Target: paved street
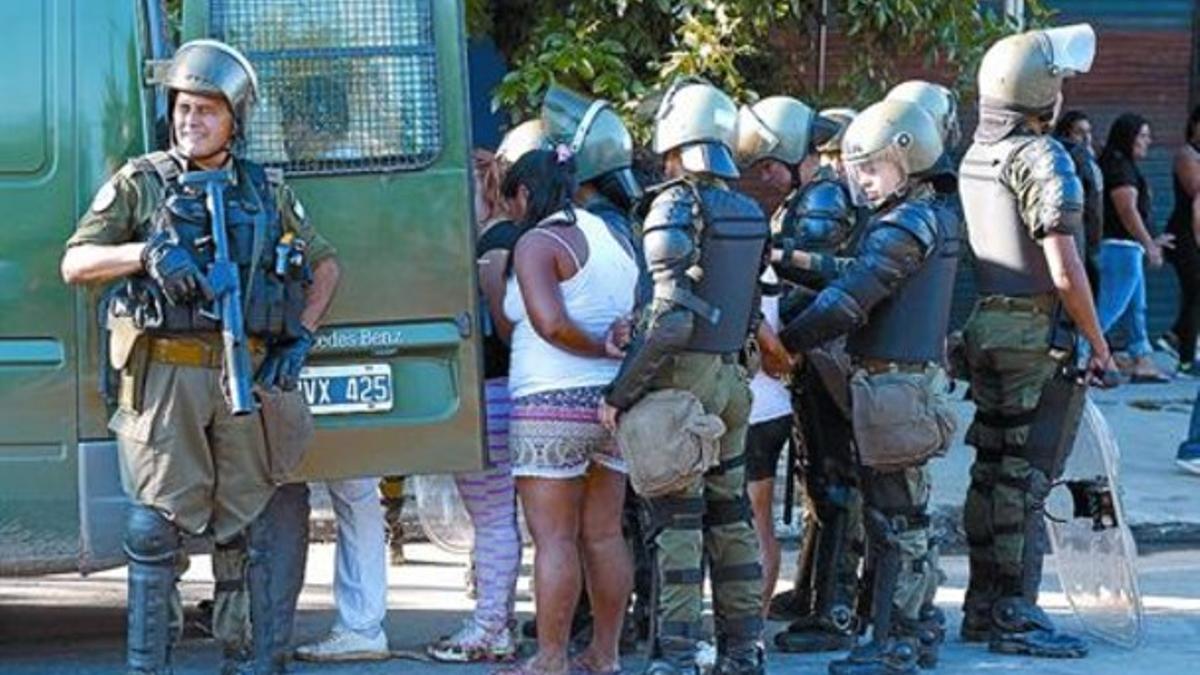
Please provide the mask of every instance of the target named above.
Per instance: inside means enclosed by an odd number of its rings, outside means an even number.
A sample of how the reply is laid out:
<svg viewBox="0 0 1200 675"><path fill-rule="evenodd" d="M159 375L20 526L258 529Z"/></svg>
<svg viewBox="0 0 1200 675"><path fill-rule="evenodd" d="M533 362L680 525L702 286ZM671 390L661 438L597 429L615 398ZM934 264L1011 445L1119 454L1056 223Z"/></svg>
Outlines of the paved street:
<svg viewBox="0 0 1200 675"><path fill-rule="evenodd" d="M119 672L123 646L124 571L113 571L85 579L69 576L4 581L0 586L0 673L70 674ZM952 640L943 652L942 673L1026 670L1039 673L1087 673L1091 675L1127 675L1131 673L1175 673L1191 671L1200 655L1200 557L1191 552L1169 552L1141 558L1142 586L1146 599L1146 639L1142 647L1131 652L1096 643L1093 658L1083 662L1046 662L991 655L978 646L967 646ZM450 673L489 673L487 667L440 666L412 659L423 643L455 627L471 605L462 592L463 561L427 545L410 546L411 565L391 570L388 630L397 658L385 663L332 666L297 665L297 673L423 673L441 670ZM332 546L314 545L297 633L301 639L318 636L332 621ZM212 673L216 665L215 643L191 633L178 651L178 673ZM965 559L955 556L945 561L950 580L938 596L938 603L947 610L956 633L965 578ZM823 673L824 658L771 654L771 673ZM209 592L207 557L198 557L184 579L183 591L190 606ZM1070 624L1063 597L1052 590L1053 574L1048 575L1046 606L1066 625ZM522 577L519 609L523 615L530 611L526 576ZM626 668L635 668L639 659L628 657Z"/></svg>
<svg viewBox="0 0 1200 675"><path fill-rule="evenodd" d="M82 578L73 575L0 581L0 673L118 673L122 662L124 615L124 569ZM1186 430L1196 380L1178 380L1170 384L1129 386L1094 396L1121 443L1123 489L1131 523L1143 529L1143 550L1159 550L1180 544L1161 532L1192 532L1182 543L1195 546L1200 514L1200 478L1180 472L1173 464L1175 449ZM1090 675L1189 672L1200 657L1200 556L1193 550L1177 550L1143 555L1139 560L1146 611L1146 635L1143 645L1132 652L1097 643L1092 658L1082 662L1048 662L990 655L980 647L963 645L952 639L943 652L942 673L1027 670L1038 673L1086 673ZM410 565L390 570L390 609L387 627L396 658L385 663L330 666L297 665L297 673L423 673L439 670L451 673L487 673L490 667L439 666L420 660L420 646L457 626L472 604L463 594L464 558L444 553L429 544L409 545ZM300 640L319 636L332 620L332 544L313 545L297 631ZM972 452L960 444L935 463L934 509L949 517L960 505ZM967 567L962 555L942 559L950 578L937 597L952 622L951 635L956 635ZM216 666L215 644L192 631L178 651L178 673L211 673ZM197 556L181 585L189 608L210 593L208 558ZM823 673L826 658L771 654L772 673ZM1053 563L1048 561L1045 605L1065 626L1073 625L1063 596L1057 592ZM520 587L519 610L526 617L532 608L528 593L529 549ZM785 555L784 579L790 578L795 543ZM639 659L629 656L625 666L636 670ZM971 406L963 402L960 412L969 420ZM944 525L954 528L952 517Z"/></svg>

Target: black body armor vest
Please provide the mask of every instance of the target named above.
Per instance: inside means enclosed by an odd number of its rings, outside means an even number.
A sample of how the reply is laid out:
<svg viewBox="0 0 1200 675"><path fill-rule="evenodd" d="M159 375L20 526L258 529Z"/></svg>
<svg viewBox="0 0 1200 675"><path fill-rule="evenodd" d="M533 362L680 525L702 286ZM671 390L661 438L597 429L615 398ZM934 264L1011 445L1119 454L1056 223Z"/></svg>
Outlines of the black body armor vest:
<svg viewBox="0 0 1200 675"><path fill-rule="evenodd" d="M306 288L311 281L311 269L303 252L305 244L286 237L271 183L262 167L253 163L235 160L236 184L226 188L225 203L230 258L238 266L246 334L254 337L292 339L302 334L300 316L305 305ZM165 197L150 221L151 232L172 229L179 242L191 255L201 271L207 273L214 259L215 251L211 236L211 226L203 192L181 187L177 181L182 169L167 153L153 153L137 160L140 169L154 172L164 184ZM175 306L158 297L161 320L158 326L145 326L152 333L216 332L221 329L215 307L195 304ZM157 285L143 274L140 278L143 289L157 294Z"/></svg>
<svg viewBox="0 0 1200 675"><path fill-rule="evenodd" d="M902 227L921 240L933 239L933 247L919 271L905 282L896 293L874 308L866 325L849 335L846 352L856 356L899 362L943 362L955 281L963 244L963 218L956 194L942 194L904 203L881 217L893 222L884 224L877 221L867 227Z"/></svg>
<svg viewBox="0 0 1200 675"><path fill-rule="evenodd" d="M736 352L743 347L749 330L752 314L759 311L754 300L769 231L767 220L756 202L740 193L711 186L698 186L694 193L699 200L698 220L704 222L698 240L700 250L699 262L688 273L694 280L694 294L720 312L716 323L699 316L686 349L695 351L725 353Z"/></svg>

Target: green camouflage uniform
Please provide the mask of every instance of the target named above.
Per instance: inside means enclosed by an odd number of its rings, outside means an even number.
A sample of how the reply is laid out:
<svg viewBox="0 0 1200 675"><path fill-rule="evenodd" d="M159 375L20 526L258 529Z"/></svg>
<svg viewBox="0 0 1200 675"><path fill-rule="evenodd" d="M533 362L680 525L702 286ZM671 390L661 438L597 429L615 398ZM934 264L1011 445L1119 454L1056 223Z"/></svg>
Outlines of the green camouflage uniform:
<svg viewBox="0 0 1200 675"><path fill-rule="evenodd" d="M1054 140L1020 128L996 142L973 144L963 161L962 188L981 297L964 329L964 351L977 412L965 440L977 450L964 507L964 525L969 547L970 580L965 600L963 634L968 639L986 639L994 602L1002 598L1023 598L1035 605L1041 574L1041 507L1054 477L1033 467L1025 454L1032 417L1046 383L1054 376L1057 364L1049 349L1057 297L1041 244L1048 235L1072 235L1082 247L1082 189L1067 151Z"/></svg>

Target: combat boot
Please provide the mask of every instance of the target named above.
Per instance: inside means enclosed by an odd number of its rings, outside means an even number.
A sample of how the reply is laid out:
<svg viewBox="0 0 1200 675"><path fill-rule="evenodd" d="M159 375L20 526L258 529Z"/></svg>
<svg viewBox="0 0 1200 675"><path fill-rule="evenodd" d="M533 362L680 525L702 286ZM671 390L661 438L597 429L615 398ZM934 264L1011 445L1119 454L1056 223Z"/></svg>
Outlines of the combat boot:
<svg viewBox="0 0 1200 675"><path fill-rule="evenodd" d="M917 648L917 663L920 668L926 670L935 669L938 663L940 647L945 638L945 617L943 612L938 608L931 606L923 606L919 618L915 621L900 619L896 624L896 634L901 637L909 638L914 642Z"/></svg>
<svg viewBox="0 0 1200 675"><path fill-rule="evenodd" d="M777 634L774 639L777 648L784 652L795 653L813 653L833 651L846 651L854 646L853 625L853 617L850 608L840 605L834 607L827 617L814 615L801 618L795 621L784 631Z"/></svg>
<svg viewBox="0 0 1200 675"><path fill-rule="evenodd" d="M1089 650L1087 643L1077 636L1058 631L1044 611L1024 598L1010 597L998 601L992 608L992 633L989 643L989 650L993 652L1047 658L1084 658Z"/></svg>
<svg viewBox="0 0 1200 675"><path fill-rule="evenodd" d="M997 569L989 563L972 560L969 563L969 581L963 605L963 619L960 629L960 639L966 643L986 642L990 639L992 628L992 606L999 594L999 590L996 584Z"/></svg>
<svg viewBox="0 0 1200 675"><path fill-rule="evenodd" d="M710 675L765 675L765 651L762 645L757 642L734 646L727 646L722 651Z"/></svg>
<svg viewBox="0 0 1200 675"><path fill-rule="evenodd" d="M908 638L889 638L881 642L874 640L853 648L845 658L831 662L828 669L829 675L913 675L919 672L918 663L918 649L913 640Z"/></svg>

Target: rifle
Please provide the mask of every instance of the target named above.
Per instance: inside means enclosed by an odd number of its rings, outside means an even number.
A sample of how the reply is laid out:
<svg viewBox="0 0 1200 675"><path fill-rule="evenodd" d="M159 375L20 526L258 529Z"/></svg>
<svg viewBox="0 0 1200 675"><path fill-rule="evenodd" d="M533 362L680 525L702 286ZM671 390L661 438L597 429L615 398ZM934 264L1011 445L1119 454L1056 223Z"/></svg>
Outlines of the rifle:
<svg viewBox="0 0 1200 675"><path fill-rule="evenodd" d="M251 363L243 317L242 293L237 265L230 259L228 234L225 216L224 189L232 183L232 173L227 170L186 172L177 178L181 186L203 191L211 225L214 254L214 259L207 272L209 283L215 296L215 311L205 314L220 323L223 343L227 396L233 415L238 416L254 411L254 403L251 392Z"/></svg>

